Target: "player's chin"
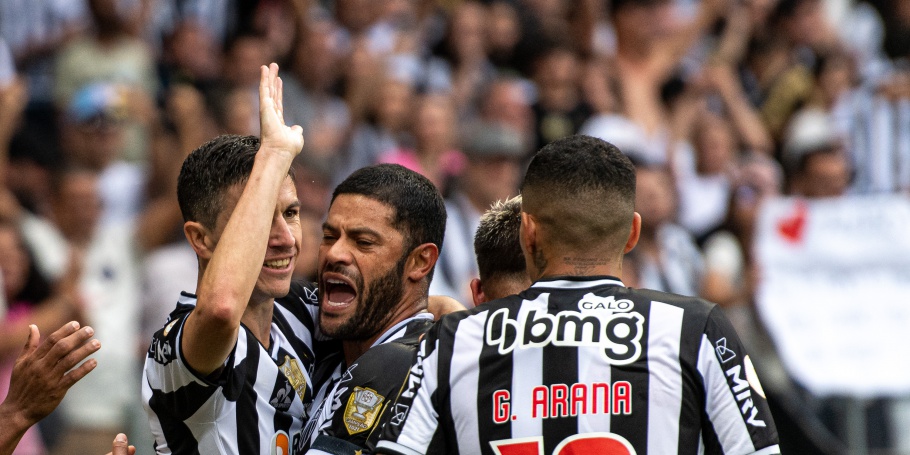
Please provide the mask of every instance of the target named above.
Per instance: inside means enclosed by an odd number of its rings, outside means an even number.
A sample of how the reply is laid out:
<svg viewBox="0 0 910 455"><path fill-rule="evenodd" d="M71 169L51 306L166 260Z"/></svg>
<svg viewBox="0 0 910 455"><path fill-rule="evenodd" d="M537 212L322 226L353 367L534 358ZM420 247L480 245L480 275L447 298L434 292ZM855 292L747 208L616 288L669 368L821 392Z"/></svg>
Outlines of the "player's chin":
<svg viewBox="0 0 910 455"><path fill-rule="evenodd" d="M262 292L272 298L280 298L286 296L289 292L292 279L290 273L288 276L280 279L261 279L259 288Z"/></svg>

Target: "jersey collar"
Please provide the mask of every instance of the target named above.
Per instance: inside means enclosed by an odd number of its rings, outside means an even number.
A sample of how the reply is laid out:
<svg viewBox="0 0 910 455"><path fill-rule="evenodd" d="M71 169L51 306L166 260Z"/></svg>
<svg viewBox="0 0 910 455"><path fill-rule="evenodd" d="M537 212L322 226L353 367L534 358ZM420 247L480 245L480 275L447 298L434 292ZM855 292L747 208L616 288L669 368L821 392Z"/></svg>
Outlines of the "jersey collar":
<svg viewBox="0 0 910 455"><path fill-rule="evenodd" d="M371 346L371 348L394 340L403 337L407 329L407 324L413 321L421 319L428 319L432 321L434 317L431 313L423 312L424 313L419 313L396 324L381 335Z"/></svg>
<svg viewBox="0 0 910 455"><path fill-rule="evenodd" d="M531 288L537 289L546 288L573 289L580 289L604 286L615 286L626 287L621 280L612 276L555 276L551 277L546 277L539 280L532 284Z"/></svg>

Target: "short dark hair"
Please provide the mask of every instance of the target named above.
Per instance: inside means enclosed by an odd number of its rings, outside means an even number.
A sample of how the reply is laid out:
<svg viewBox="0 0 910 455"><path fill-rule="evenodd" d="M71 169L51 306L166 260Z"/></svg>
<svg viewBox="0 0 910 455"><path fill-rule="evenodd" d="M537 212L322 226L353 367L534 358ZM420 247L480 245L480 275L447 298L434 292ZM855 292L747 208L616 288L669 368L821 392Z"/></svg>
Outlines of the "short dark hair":
<svg viewBox="0 0 910 455"><path fill-rule="evenodd" d="M209 228L214 228L217 218L223 207L223 194L230 186L246 183L252 170L255 157L260 145L259 139L254 136L222 135L205 143L193 151L184 161L178 178L177 191L178 201L184 221L197 221Z"/></svg>
<svg viewBox="0 0 910 455"><path fill-rule="evenodd" d="M443 199L439 191L431 181L422 175L397 164L378 164L357 170L337 186L332 194L331 203L340 195L347 194L361 195L380 202L392 208L394 212L393 226L405 235L405 251L409 252L419 245L426 243L434 243L440 251L443 243L446 221L446 211ZM428 281L432 280L433 270L428 276Z"/></svg>
<svg viewBox="0 0 910 455"><path fill-rule="evenodd" d="M590 136L576 135L557 140L543 147L534 157L530 163L521 187L523 199L522 210L534 216L543 231L551 233L546 237L550 243L573 252L606 247L609 251L620 249L625 245L634 213L635 187L635 169L628 157L612 144Z"/></svg>
<svg viewBox="0 0 910 455"><path fill-rule="evenodd" d="M521 196L517 196L510 199L497 202L483 214L474 237L474 249L478 266L479 278L483 282L500 277L505 277L522 274L526 274L526 265L520 243L521 206L522 200Z"/></svg>

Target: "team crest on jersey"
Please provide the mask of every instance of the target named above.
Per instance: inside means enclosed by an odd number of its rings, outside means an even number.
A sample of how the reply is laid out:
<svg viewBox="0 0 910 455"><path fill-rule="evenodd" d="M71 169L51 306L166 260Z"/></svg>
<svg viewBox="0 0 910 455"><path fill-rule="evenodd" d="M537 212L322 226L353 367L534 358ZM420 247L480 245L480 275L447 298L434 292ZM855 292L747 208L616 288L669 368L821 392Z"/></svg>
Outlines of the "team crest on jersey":
<svg viewBox="0 0 910 455"><path fill-rule="evenodd" d="M351 435L365 431L372 427L376 421L381 409L384 397L373 390L369 388L355 387L350 396L344 412L343 420L349 434Z"/></svg>
<svg viewBox="0 0 910 455"><path fill-rule="evenodd" d="M306 377L303 373L297 360L285 355L283 363L278 367L287 378L302 401L304 399L307 385Z"/></svg>

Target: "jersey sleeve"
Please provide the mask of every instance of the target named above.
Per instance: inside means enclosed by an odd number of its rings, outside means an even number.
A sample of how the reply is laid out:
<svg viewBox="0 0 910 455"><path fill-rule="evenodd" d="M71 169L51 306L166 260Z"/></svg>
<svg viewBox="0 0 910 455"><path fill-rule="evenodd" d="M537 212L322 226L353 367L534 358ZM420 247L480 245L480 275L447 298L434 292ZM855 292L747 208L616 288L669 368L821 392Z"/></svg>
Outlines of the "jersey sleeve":
<svg viewBox="0 0 910 455"><path fill-rule="evenodd" d="M714 307L709 314L702 337L697 366L703 380L705 396L705 411L710 424L705 429L706 453L730 455L749 454L779 454L778 437L765 394L752 361L734 330L719 307Z"/></svg>
<svg viewBox="0 0 910 455"><path fill-rule="evenodd" d="M413 363L394 403L389 406L388 420L382 431L381 437L376 449L376 453L409 455L427 453L436 432L439 420L438 406L436 399L438 384L438 335L441 325L437 324L430 330L422 341Z"/></svg>
<svg viewBox="0 0 910 455"><path fill-rule="evenodd" d="M191 310L178 314L174 314L164 328L155 333L147 353L144 375L152 394L149 405L157 414L166 413L181 420L189 420L209 397L221 387L226 398L236 400L244 386L245 366L250 362L242 362L245 358L245 350L238 350L238 345L245 344L246 332L240 329L238 340L220 371L204 377L192 369L187 363L182 355L181 342L183 327ZM220 409L210 409L207 416L219 415ZM215 400L216 406L223 402Z"/></svg>
<svg viewBox="0 0 910 455"><path fill-rule="evenodd" d="M373 451L379 439L381 428L388 419L390 406L400 390L410 369L416 354L416 347L392 342L373 347L348 368L334 388L316 418L320 421L317 427L319 433L311 449L311 454L324 453L343 455L354 455L359 450Z"/></svg>

